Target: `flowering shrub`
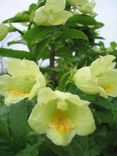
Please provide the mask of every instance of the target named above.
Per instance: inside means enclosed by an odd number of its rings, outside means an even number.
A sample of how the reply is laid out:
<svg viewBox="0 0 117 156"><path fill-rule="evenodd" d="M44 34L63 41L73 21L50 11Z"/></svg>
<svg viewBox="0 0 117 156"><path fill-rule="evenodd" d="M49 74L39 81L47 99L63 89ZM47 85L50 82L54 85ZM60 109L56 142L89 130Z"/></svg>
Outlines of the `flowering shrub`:
<svg viewBox="0 0 117 156"><path fill-rule="evenodd" d="M97 32L97 29L101 28L103 24L95 19L96 14L94 10L95 2L86 0L61 0L57 1L53 0L41 0L37 3L31 4L28 10L18 13L13 17L4 21L0 26L0 40L3 40L10 32L18 32L20 35L20 40L14 41L10 41L8 45L20 43L26 45L29 51L16 50L8 48L0 48L0 56L6 56L10 58L7 65L7 73L0 76L0 156L74 156L116 156L117 148L117 78L116 57L117 47L115 42L111 42L111 47L107 49L102 42L96 40L101 38ZM25 24L26 30L19 30L14 23ZM40 63L45 61L49 61L49 65L46 63L42 64Z"/></svg>

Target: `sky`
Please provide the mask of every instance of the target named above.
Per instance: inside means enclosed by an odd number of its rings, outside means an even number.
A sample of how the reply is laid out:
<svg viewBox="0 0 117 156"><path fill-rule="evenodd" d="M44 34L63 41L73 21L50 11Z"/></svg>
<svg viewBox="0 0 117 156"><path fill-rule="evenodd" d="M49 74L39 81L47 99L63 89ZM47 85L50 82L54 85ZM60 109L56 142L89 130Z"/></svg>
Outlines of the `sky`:
<svg viewBox="0 0 117 156"><path fill-rule="evenodd" d="M95 12L99 15L95 18L106 25L98 31L105 39L105 43L108 47L109 43L109 42L113 41L117 42L117 19L116 14L117 16L117 0L95 0L96 2ZM37 1L38 0L0 0L0 22L15 15L16 13L24 10L27 9L30 4Z"/></svg>

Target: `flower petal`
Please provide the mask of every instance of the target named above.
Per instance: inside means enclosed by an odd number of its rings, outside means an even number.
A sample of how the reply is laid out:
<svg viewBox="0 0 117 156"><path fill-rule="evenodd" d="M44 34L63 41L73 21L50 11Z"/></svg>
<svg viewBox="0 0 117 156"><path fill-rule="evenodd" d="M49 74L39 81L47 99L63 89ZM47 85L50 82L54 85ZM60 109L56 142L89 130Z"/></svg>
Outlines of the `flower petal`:
<svg viewBox="0 0 117 156"><path fill-rule="evenodd" d="M53 101L57 100L58 96L57 98L56 94L54 94L54 93L50 88L46 87L47 88L43 88L39 91L38 96L38 100L37 98L38 102L38 103L43 104L49 104L47 103Z"/></svg>
<svg viewBox="0 0 117 156"><path fill-rule="evenodd" d="M56 2L56 0L47 0L45 5L45 9L54 11L55 12L59 12L64 10L66 4L66 0L60 0Z"/></svg>
<svg viewBox="0 0 117 156"><path fill-rule="evenodd" d="M32 76L36 76L42 73L40 72L38 67L35 62L27 60L12 59L14 60L9 60L8 63L8 71L12 76L17 77L23 77L27 76L27 78L30 78Z"/></svg>
<svg viewBox="0 0 117 156"><path fill-rule="evenodd" d="M71 102L70 103L80 107L81 106L85 105L89 105L90 103L90 102L83 100L82 101L78 95L74 95L72 94L68 96L66 100L67 102Z"/></svg>
<svg viewBox="0 0 117 156"><path fill-rule="evenodd" d="M98 84L103 88L106 94L112 96L112 97L116 97L117 95L117 70L111 70L113 71L109 71L101 76L98 80Z"/></svg>
<svg viewBox="0 0 117 156"><path fill-rule="evenodd" d="M69 144L74 136L75 136L75 131L73 130L69 131L71 132L66 133L63 135L57 131L52 127L51 127L47 130L46 134L47 136L54 144L59 145L65 146Z"/></svg>
<svg viewBox="0 0 117 156"><path fill-rule="evenodd" d="M92 0L93 1L89 2L83 4L78 7L79 10L84 14L89 14L93 16L97 15L96 14L93 10L95 6L96 3Z"/></svg>
<svg viewBox="0 0 117 156"><path fill-rule="evenodd" d="M52 23L52 25L58 25L65 24L65 23L68 19L70 17L73 15L71 12L64 10L63 11L55 13L53 13L53 17L54 19Z"/></svg>
<svg viewBox="0 0 117 156"><path fill-rule="evenodd" d="M5 74L5 75L0 76L0 94L3 95L6 93L5 88L6 84L10 82L11 80L10 76Z"/></svg>
<svg viewBox="0 0 117 156"><path fill-rule="evenodd" d="M30 115L28 122L31 128L35 130L36 132L40 134L45 133L49 125L49 124L51 121L53 117L56 107L56 103L55 102L51 102L45 105L42 105L42 106L39 104L36 105L33 109Z"/></svg>
<svg viewBox="0 0 117 156"><path fill-rule="evenodd" d="M87 135L91 133L95 130L95 123L92 112L90 111L89 107L84 105L84 106L77 108L79 107L74 107L73 105L69 105L69 110L68 112L71 119L73 123L77 134L81 136L83 136Z"/></svg>
<svg viewBox="0 0 117 156"><path fill-rule="evenodd" d="M102 74L112 69L113 68L109 68L112 67L113 63L112 62L115 58L115 56L111 55L107 55L105 56L99 56L101 57L97 59L93 62L92 63L90 67L90 69L93 75L97 77L101 76ZM114 66L113 67L114 69Z"/></svg>
<svg viewBox="0 0 117 156"><path fill-rule="evenodd" d="M96 79L92 76L90 71L90 67L84 67L80 69L79 69L74 76L73 79L77 87L84 92L90 94L98 94L99 92L99 90Z"/></svg>
<svg viewBox="0 0 117 156"><path fill-rule="evenodd" d="M7 93L5 96L5 98L4 103L9 106L9 105L17 103L22 100L28 97L28 95L20 96L15 96L15 97Z"/></svg>

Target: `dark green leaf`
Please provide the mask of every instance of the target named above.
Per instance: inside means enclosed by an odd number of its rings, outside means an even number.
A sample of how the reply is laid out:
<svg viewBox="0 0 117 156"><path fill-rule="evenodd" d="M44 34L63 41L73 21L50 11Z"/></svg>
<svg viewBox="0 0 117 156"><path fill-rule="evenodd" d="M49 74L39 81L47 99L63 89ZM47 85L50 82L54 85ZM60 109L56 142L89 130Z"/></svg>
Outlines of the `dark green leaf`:
<svg viewBox="0 0 117 156"><path fill-rule="evenodd" d="M63 58L67 58L72 57L72 53L69 48L68 48L64 46L65 47L59 47L56 51L56 56L62 57Z"/></svg>
<svg viewBox="0 0 117 156"><path fill-rule="evenodd" d="M14 155L17 156L37 156L38 154L38 152L36 146L32 145L27 145L27 147L21 151Z"/></svg>
<svg viewBox="0 0 117 156"><path fill-rule="evenodd" d="M4 23L8 23L11 22L9 23L22 22L28 22L29 21L29 17L30 15L28 11L23 11L25 12L20 12L13 17L4 21Z"/></svg>
<svg viewBox="0 0 117 156"><path fill-rule="evenodd" d="M94 27L99 28L103 26L103 24L99 22L96 21L93 17L86 15L79 15L77 14L69 18L67 22L66 23L67 25L72 26L76 26L78 24L82 24L86 26L96 26Z"/></svg>
<svg viewBox="0 0 117 156"><path fill-rule="evenodd" d="M6 57L10 57L14 58L25 59L23 58L31 60L35 60L34 55L30 52L23 51L10 49L2 48L0 48L0 56Z"/></svg>
<svg viewBox="0 0 117 156"><path fill-rule="evenodd" d="M60 37L64 40L65 39L79 39L88 40L87 36L85 35L86 34L81 31L79 31L75 29L69 29L65 30L65 31L61 33Z"/></svg>
<svg viewBox="0 0 117 156"><path fill-rule="evenodd" d="M75 137L77 138L73 139L72 143L69 145L65 147L57 146L53 144L49 141L48 140L48 145L51 149L51 150L55 151L53 152L59 155L57 156L89 156L88 149L88 137Z"/></svg>
<svg viewBox="0 0 117 156"><path fill-rule="evenodd" d="M116 50L117 44L116 42L112 42L110 43L113 50Z"/></svg>
<svg viewBox="0 0 117 156"><path fill-rule="evenodd" d="M5 143L9 145L11 144L11 139L9 130L9 126L8 111L8 107L4 105L2 106L0 106L0 136L2 140L4 140Z"/></svg>
<svg viewBox="0 0 117 156"><path fill-rule="evenodd" d="M34 49L34 53L36 57L37 61L38 60L41 58L48 58L50 54L49 53L48 45L49 39L50 38L47 38L43 40L36 45L35 45Z"/></svg>
<svg viewBox="0 0 117 156"><path fill-rule="evenodd" d="M35 27L29 30L24 34L24 38L29 44L33 44L38 43L47 38L50 36L51 36L51 34L53 30L53 28L51 27L43 27L39 26L41 27L38 26L36 27Z"/></svg>
<svg viewBox="0 0 117 156"><path fill-rule="evenodd" d="M23 146L24 148L27 140L27 124L28 126L27 121L27 106L25 102L25 100L22 101L16 104L12 104L9 109L9 116L10 128L11 134L13 141L13 145L14 151L18 151L18 150L23 148Z"/></svg>

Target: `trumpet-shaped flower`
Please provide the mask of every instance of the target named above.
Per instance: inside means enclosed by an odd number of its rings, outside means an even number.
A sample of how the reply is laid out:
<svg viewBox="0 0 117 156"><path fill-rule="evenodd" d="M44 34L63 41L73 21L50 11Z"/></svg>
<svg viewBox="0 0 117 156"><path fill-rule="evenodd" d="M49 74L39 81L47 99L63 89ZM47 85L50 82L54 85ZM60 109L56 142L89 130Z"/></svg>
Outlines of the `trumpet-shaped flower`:
<svg viewBox="0 0 117 156"><path fill-rule="evenodd" d="M40 71L37 65L32 61L24 60L20 60L16 59L14 60L9 60L8 65L8 72L10 75L11 76L7 75L0 76L0 94L4 96L5 96L5 103L8 105L12 103L14 103L18 102L23 99L26 98L32 99L37 93L39 89L40 88L45 86L46 85L44 77Z"/></svg>
<svg viewBox="0 0 117 156"><path fill-rule="evenodd" d="M8 27L3 24L0 24L0 41L4 39L7 35L9 31Z"/></svg>
<svg viewBox="0 0 117 156"><path fill-rule="evenodd" d="M81 6L78 6L79 11L84 14L88 14L93 16L97 15L96 14L93 10L95 6L96 3L94 1L90 1L92 2L89 2Z"/></svg>
<svg viewBox="0 0 117 156"><path fill-rule="evenodd" d="M117 70L115 68L115 63L113 63L113 61L115 58L115 57L111 55L107 55L103 57L102 56L94 61L95 62L92 62L90 66L84 67L78 70L77 71L74 76L73 78L76 85L79 89L86 93L91 94L99 94L104 97L107 98L109 96L113 96L113 97L117 96Z"/></svg>
<svg viewBox="0 0 117 156"><path fill-rule="evenodd" d="M79 11L84 14L88 14L93 16L96 15L94 11L93 10L95 6L95 2L92 0L93 1L83 0L68 0L69 4L77 8L78 8Z"/></svg>
<svg viewBox="0 0 117 156"><path fill-rule="evenodd" d="M35 14L34 19L33 19L36 24L38 25L42 25L46 26L55 25L65 24L65 22L66 22L68 18L72 16L72 13L68 11L64 10L65 9L66 1L67 0L60 0L56 2L56 0L47 0L45 5L36 10Z"/></svg>
<svg viewBox="0 0 117 156"><path fill-rule="evenodd" d="M54 144L59 145L65 146L69 144L74 136L77 135L81 136L85 136L92 133L95 129L95 123L92 112L88 106L89 102L87 101L82 100L76 95L74 95L70 93L66 93L58 91L53 91L49 88L42 88L39 92L38 97L38 101L37 105L33 108L31 115L30 113L29 121L28 121L31 128L35 131L40 134L42 134L46 133L46 135Z"/></svg>

